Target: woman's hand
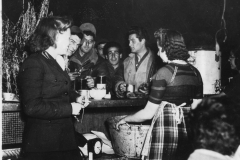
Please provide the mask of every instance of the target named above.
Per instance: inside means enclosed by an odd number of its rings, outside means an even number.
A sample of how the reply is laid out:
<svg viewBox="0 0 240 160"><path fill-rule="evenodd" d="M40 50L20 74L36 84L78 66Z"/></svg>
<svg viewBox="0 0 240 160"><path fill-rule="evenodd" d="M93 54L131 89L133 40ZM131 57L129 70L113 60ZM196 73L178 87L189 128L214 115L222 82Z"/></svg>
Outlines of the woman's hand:
<svg viewBox="0 0 240 160"><path fill-rule="evenodd" d="M126 92L126 83L121 83L119 86L120 91L122 92Z"/></svg>
<svg viewBox="0 0 240 160"><path fill-rule="evenodd" d="M91 101L90 102L87 95L83 95L81 96L80 96L76 98L76 102L81 104L82 106L83 104L83 108L87 107ZM88 94L88 93L87 92L87 94Z"/></svg>
<svg viewBox="0 0 240 160"><path fill-rule="evenodd" d="M118 122L115 124L115 129L118 130L119 130L119 126L125 124L129 127L131 126L125 121L125 118L122 119Z"/></svg>
<svg viewBox="0 0 240 160"><path fill-rule="evenodd" d="M84 106L82 104L78 103L74 103L76 102L72 103L71 102L72 108L72 115L79 115L82 108L84 108Z"/></svg>
<svg viewBox="0 0 240 160"><path fill-rule="evenodd" d="M87 81L87 85L89 88L93 88L94 86L94 79L90 76L86 76Z"/></svg>

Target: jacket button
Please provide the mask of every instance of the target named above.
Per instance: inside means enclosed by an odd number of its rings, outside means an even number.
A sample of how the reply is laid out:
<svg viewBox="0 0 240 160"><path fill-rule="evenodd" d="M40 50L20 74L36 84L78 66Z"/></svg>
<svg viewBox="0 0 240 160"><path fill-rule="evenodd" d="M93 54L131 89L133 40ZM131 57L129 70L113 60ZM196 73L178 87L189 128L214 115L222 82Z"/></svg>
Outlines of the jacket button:
<svg viewBox="0 0 240 160"><path fill-rule="evenodd" d="M57 79L53 80L56 82L57 82Z"/></svg>
<svg viewBox="0 0 240 160"><path fill-rule="evenodd" d="M51 123L51 120L47 121L50 123Z"/></svg>
<svg viewBox="0 0 240 160"><path fill-rule="evenodd" d="M68 81L65 81L65 84L68 84Z"/></svg>
<svg viewBox="0 0 240 160"><path fill-rule="evenodd" d="M68 95L68 92L63 93L66 95Z"/></svg>

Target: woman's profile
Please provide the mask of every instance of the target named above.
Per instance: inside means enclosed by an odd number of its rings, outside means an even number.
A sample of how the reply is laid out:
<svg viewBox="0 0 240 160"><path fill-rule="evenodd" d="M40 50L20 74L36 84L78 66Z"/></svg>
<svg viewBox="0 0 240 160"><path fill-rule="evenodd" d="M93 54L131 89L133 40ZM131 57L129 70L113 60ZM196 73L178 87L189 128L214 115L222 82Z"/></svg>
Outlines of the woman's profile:
<svg viewBox="0 0 240 160"><path fill-rule="evenodd" d="M81 99L77 93L71 89L70 83L70 79L63 65L57 62L57 59L63 60L62 55L66 54L68 49L70 34L71 36L70 29L72 22L70 19L61 17L52 16L41 19L29 42L30 50L34 53L25 60L20 69L19 78L20 93L23 111L27 118L26 122L22 147L23 154L23 158L27 160L77 160L81 159L75 137L75 132L72 119L73 115L79 115L80 110L85 107L81 104Z"/></svg>

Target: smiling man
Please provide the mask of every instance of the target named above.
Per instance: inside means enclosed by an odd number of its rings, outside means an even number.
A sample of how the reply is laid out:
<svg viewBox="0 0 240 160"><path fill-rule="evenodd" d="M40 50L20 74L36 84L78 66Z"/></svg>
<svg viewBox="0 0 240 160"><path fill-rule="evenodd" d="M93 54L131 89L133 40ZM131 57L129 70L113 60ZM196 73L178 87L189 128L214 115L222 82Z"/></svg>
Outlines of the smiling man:
<svg viewBox="0 0 240 160"><path fill-rule="evenodd" d="M72 26L71 29L70 44L69 44L67 52L68 52L67 55L70 56L77 50L80 44L81 40L83 37L83 35L80 29L78 29L80 28L76 26Z"/></svg>
<svg viewBox="0 0 240 160"><path fill-rule="evenodd" d="M123 64L121 59L122 57L122 48L120 44L116 42L112 41L111 42L107 42L105 46L104 45L103 53L107 61L108 70L111 78L112 84L114 85L116 77L116 74L118 74L122 75L123 73ZM111 96L115 98L116 96L114 89L114 87L110 90Z"/></svg>
<svg viewBox="0 0 240 160"><path fill-rule="evenodd" d="M123 65L124 63L124 73L122 74L117 74L116 79L115 92L116 90L117 97L121 98L124 97L124 92L126 92L126 84L130 84L135 85L135 91L138 91L139 87L150 82L150 78L152 77L156 70L155 57L151 50L147 47L148 37L147 31L143 28L142 27L134 26L135 27L131 27L128 33L129 46L131 50L131 52L128 57L124 60Z"/></svg>
<svg viewBox="0 0 240 160"><path fill-rule="evenodd" d="M71 35L70 38L70 42L68 50L68 56L71 56L77 49L80 44L81 40L77 35Z"/></svg>
<svg viewBox="0 0 240 160"><path fill-rule="evenodd" d="M68 57L70 57L73 55L80 45L81 41L83 37L82 31L81 31L79 27L75 26L73 26L69 29L71 30L71 34L68 48L67 53L67 57L66 57L64 57L65 61L66 69L71 80L72 81L74 81L79 74L76 72L71 72L69 68L69 59Z"/></svg>

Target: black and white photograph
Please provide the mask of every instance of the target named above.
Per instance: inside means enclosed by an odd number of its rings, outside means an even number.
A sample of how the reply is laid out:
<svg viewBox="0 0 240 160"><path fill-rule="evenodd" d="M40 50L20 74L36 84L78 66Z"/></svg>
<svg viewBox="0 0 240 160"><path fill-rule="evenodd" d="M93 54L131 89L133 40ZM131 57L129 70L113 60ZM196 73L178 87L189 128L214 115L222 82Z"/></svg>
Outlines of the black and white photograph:
<svg viewBox="0 0 240 160"><path fill-rule="evenodd" d="M2 131L1 137L2 147L0 152L3 160L240 160L240 0L234 0L0 0L1 17L0 21L1 49L1 96L0 105L2 109L1 119Z"/></svg>

